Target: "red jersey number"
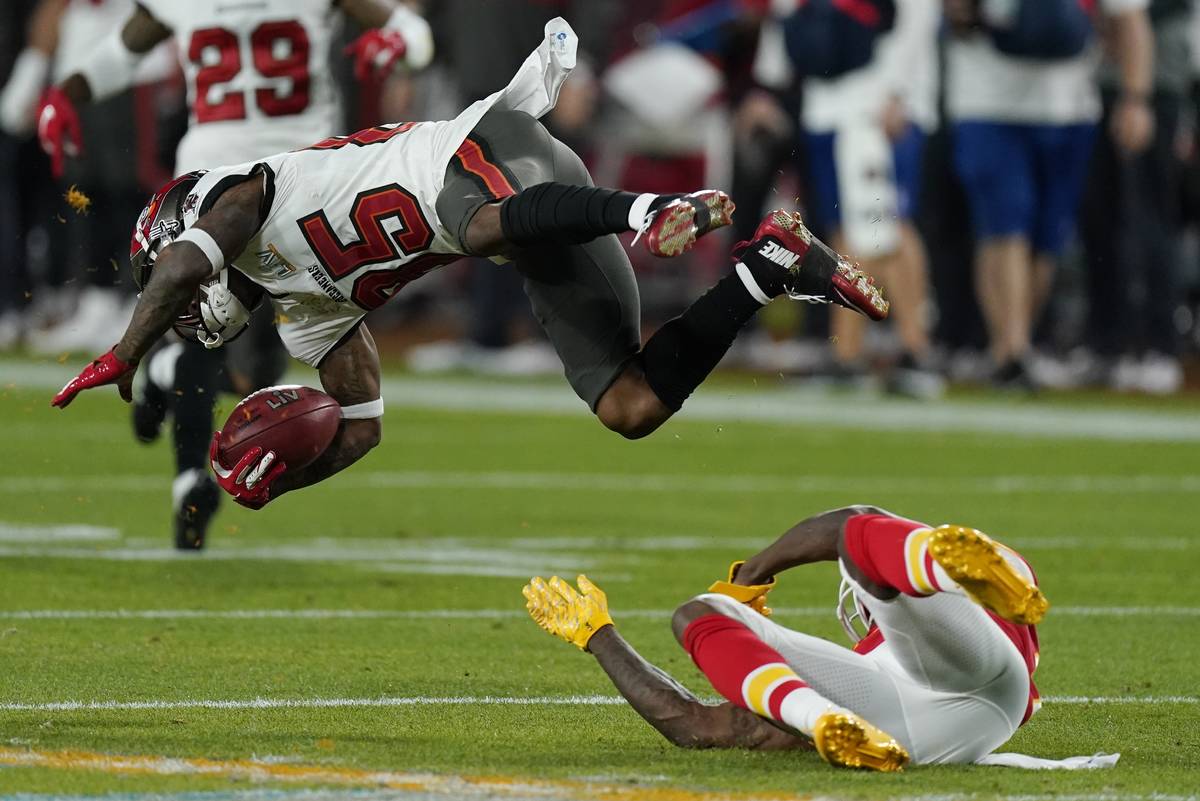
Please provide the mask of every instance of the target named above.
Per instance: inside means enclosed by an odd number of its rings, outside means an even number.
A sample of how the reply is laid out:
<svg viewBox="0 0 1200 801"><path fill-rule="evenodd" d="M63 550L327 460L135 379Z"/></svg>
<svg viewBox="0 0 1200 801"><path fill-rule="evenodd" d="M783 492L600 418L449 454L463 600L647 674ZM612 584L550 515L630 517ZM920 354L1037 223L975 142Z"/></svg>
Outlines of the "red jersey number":
<svg viewBox="0 0 1200 801"><path fill-rule="evenodd" d="M254 102L265 115L273 117L294 115L303 111L309 106L311 77L308 68L310 41L304 27L295 20L263 22L250 33L250 42L254 70L264 78L290 78L290 87L282 90L268 87L254 90ZM196 77L194 112L198 123L246 119L246 92L230 90L221 91L220 86L233 80L243 69L239 40L235 32L222 28L208 28L195 31L189 44L188 59L199 68Z"/></svg>
<svg viewBox="0 0 1200 801"><path fill-rule="evenodd" d="M351 207L350 218L357 239L343 243L322 209L297 220L305 239L327 273L337 281L363 268L418 254L427 249L434 239L434 232L424 216L414 195L397 184L389 184L359 193ZM397 268L370 271L356 279L351 292L352 300L364 309L373 309L383 304L405 285L435 268L458 258L449 254L425 254ZM390 233L384 227L384 221L397 220L401 226Z"/></svg>

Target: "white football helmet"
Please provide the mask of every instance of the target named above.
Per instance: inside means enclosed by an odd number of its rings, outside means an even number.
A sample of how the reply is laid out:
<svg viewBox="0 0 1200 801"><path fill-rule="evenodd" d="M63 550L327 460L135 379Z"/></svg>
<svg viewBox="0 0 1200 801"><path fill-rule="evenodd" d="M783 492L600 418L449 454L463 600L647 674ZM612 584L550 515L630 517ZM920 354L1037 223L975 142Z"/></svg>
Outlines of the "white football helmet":
<svg viewBox="0 0 1200 801"><path fill-rule="evenodd" d="M849 582L843 579L839 587L836 614L840 624L852 642L856 644L866 636L872 626L872 619L869 611L858 598Z"/></svg>

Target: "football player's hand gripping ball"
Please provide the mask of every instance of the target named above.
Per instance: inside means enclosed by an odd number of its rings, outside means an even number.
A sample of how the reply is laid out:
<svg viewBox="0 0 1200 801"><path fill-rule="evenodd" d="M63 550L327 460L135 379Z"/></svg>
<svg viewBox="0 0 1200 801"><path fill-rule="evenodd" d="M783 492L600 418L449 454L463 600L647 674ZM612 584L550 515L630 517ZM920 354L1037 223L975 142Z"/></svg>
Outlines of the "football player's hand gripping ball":
<svg viewBox="0 0 1200 801"><path fill-rule="evenodd" d="M709 587L709 591L726 595L748 606L768 618L772 612L771 608L766 606L766 596L775 585L776 580L773 576L766 584L744 585L734 583L739 568L743 565L745 561L735 561L730 566L727 580L720 580L714 583Z"/></svg>
<svg viewBox="0 0 1200 801"><path fill-rule="evenodd" d="M81 128L79 118L73 104L64 92L54 85L46 90L41 99L38 114L37 134L41 148L50 157L52 173L56 179L63 176L65 156L77 157L82 154L83 149Z"/></svg>
<svg viewBox="0 0 1200 801"><path fill-rule="evenodd" d="M577 577L578 591L556 575L547 582L540 577L534 577L522 590L530 617L545 631L584 650L595 633L605 626L612 624L605 593L582 574Z"/></svg>
<svg viewBox="0 0 1200 801"><path fill-rule="evenodd" d="M260 509L271 500L270 488L272 483L286 471L286 462L276 462L275 451L264 452L260 446L249 449L231 469L223 468L218 457L220 432L215 432L210 447L210 462L218 484L241 505L251 509Z"/></svg>
<svg viewBox="0 0 1200 801"><path fill-rule="evenodd" d="M121 398L127 402L132 401L132 382L137 362L123 362L110 350L93 361L76 377L66 384L52 399L51 405L60 408L68 406L80 391L116 382Z"/></svg>

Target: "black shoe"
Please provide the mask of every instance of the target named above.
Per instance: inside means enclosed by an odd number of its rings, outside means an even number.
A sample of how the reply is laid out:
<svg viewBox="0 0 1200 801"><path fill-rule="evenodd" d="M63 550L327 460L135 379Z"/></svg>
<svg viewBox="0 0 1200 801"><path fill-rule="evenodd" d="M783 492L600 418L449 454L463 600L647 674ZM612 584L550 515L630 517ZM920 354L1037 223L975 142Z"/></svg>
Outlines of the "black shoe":
<svg viewBox="0 0 1200 801"><path fill-rule="evenodd" d="M885 387L888 394L919 400L931 400L939 398L945 394L946 382L941 374L923 364L909 353L905 353L898 363L893 367L886 379Z"/></svg>
<svg viewBox="0 0 1200 801"><path fill-rule="evenodd" d="M993 374L991 381L993 388L1004 391L1032 394L1037 392L1039 388L1024 361L1014 359L1007 362L999 367Z"/></svg>
<svg viewBox="0 0 1200 801"><path fill-rule="evenodd" d="M168 374L174 375L174 363L181 351L181 346L170 344L154 351L145 363L135 378L132 409L132 423L135 436L139 442L146 444L156 441L161 434L162 427L169 410L172 398L169 394L172 388L160 386L154 375L169 366Z"/></svg>
<svg viewBox="0 0 1200 801"><path fill-rule="evenodd" d="M175 504L174 522L175 532L175 548L182 550L201 550L204 546L208 527L220 504L220 490L212 476L202 469L195 469L185 472L176 478L176 486L182 486L182 492Z"/></svg>

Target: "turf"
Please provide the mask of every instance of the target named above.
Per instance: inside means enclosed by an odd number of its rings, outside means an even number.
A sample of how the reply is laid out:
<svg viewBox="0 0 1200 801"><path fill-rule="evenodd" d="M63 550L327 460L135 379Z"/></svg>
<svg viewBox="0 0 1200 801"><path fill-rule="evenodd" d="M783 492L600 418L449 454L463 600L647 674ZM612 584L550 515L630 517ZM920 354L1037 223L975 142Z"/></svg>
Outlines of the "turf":
<svg viewBox="0 0 1200 801"><path fill-rule="evenodd" d="M83 397L65 414L45 408L45 392L9 387L0 401L6 423L0 485L0 705L0 748L219 759L273 758L329 767L599 781L623 786L871 798L938 795L1184 795L1195 792L1200 749L1200 706L1195 701L1200 655L1200 541L1194 527L1194 488L1177 478L1195 474L1195 444L908 432L875 432L680 418L646 441L625 443L584 416L388 409L384 444L350 472L254 513L227 506L216 523L209 553L176 557L168 551L168 448L137 446L127 434L126 411L110 396ZM12 705L71 701L613 695L592 658L545 635L521 615L520 587L528 575L585 571L608 592L618 627L645 655L705 696L712 692L669 636L668 611L802 516L848 502L871 502L932 522L967 522L1017 545L1034 564L1055 607L1043 627L1039 687L1047 697L1096 696L1097 703L1048 703L1008 748L1050 757L1120 750L1120 766L1107 772L1039 773L983 768L917 768L895 777L832 771L811 754L687 752L671 747L622 705L450 705L268 709L13 710ZM132 775L55 767L0 767L0 795L33 792L96 794L228 789L246 785L218 777ZM829 565L786 574L771 598L785 624L838 640L837 622L812 608L832 605L837 579ZM28 618L20 610L366 610L380 617ZM422 610L487 610L480 616L422 618ZM89 534L55 527L94 526Z"/></svg>

